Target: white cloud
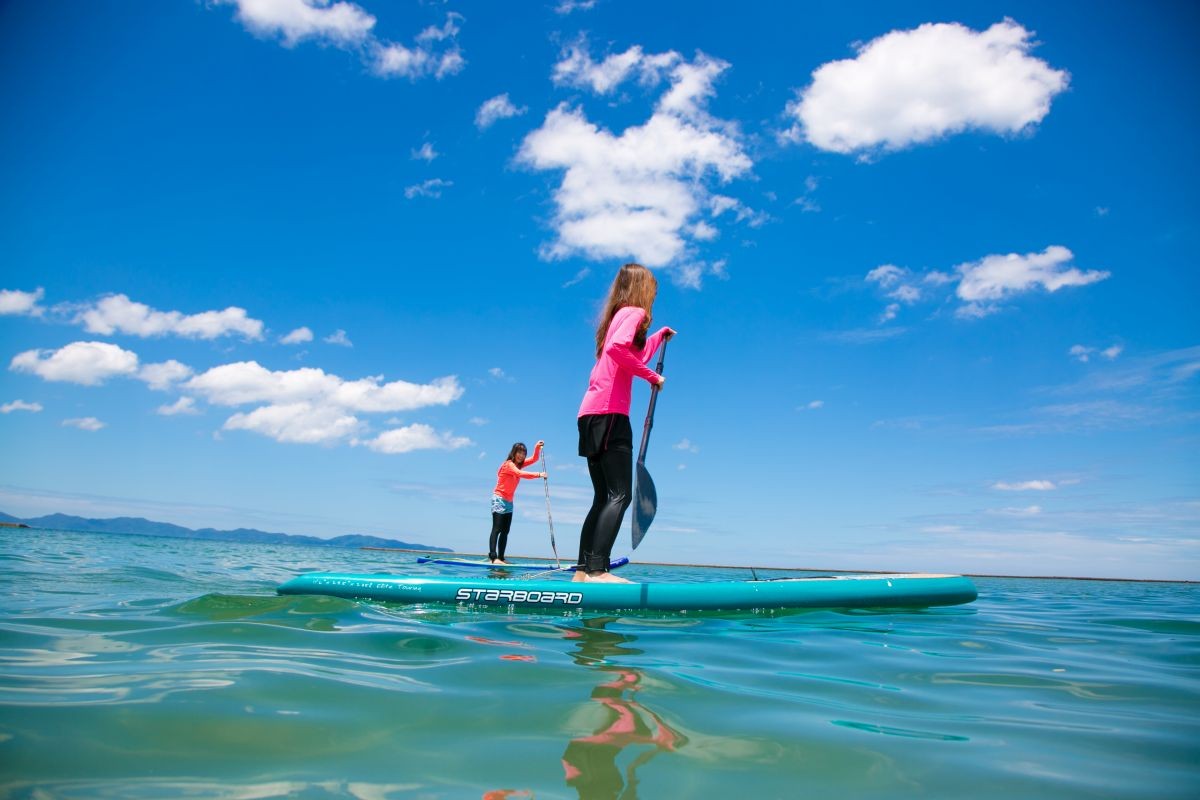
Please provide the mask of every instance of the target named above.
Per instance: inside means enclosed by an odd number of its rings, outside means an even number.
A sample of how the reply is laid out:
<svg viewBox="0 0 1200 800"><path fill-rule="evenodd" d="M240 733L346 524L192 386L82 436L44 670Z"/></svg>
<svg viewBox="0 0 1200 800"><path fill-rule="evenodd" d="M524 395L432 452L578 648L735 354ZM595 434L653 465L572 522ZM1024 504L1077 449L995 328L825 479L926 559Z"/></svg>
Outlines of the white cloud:
<svg viewBox="0 0 1200 800"><path fill-rule="evenodd" d="M411 151L413 160L422 160L430 162L436 159L439 155L430 142L424 142L420 149L414 149Z"/></svg>
<svg viewBox="0 0 1200 800"><path fill-rule="evenodd" d="M126 295L117 294L104 297L86 310L78 314L75 321L82 322L87 331L107 335L119 332L145 337L173 334L188 338L213 339L226 335L239 334L250 340L260 340L264 326L262 322L248 317L244 309L232 306L220 311L207 311L188 316L178 311L158 311L144 304L132 301Z"/></svg>
<svg viewBox="0 0 1200 800"><path fill-rule="evenodd" d="M1055 490L1057 487L1053 481L1047 480L1028 480L1014 483L999 481L993 483L991 488L1001 491L1048 491Z"/></svg>
<svg viewBox="0 0 1200 800"><path fill-rule="evenodd" d="M813 400L802 406L798 407L797 411L798 410L815 410L824 407L824 400Z"/></svg>
<svg viewBox="0 0 1200 800"><path fill-rule="evenodd" d="M475 121L476 126L482 130L487 128L499 120L519 116L527 113L527 107L517 107L511 101L507 93L503 93L487 100L481 105L476 114Z"/></svg>
<svg viewBox="0 0 1200 800"><path fill-rule="evenodd" d="M354 347L345 330L339 329L332 334L324 338L323 341L330 344L347 347Z"/></svg>
<svg viewBox="0 0 1200 800"><path fill-rule="evenodd" d="M223 406L258 405L254 410L234 414L224 423L223 430L249 430L283 442L331 444L362 435L368 426L354 414L408 411L435 405L447 405L461 397L463 390L454 377L439 378L428 384L416 384L404 381L383 382L380 376L348 381L317 368L305 368L288 371L271 371L254 362L238 362L213 368L189 380L183 388L204 398L210 403Z"/></svg>
<svg viewBox="0 0 1200 800"><path fill-rule="evenodd" d="M1066 266L1074 257L1071 251L1061 246L1051 246L1041 253L990 255L978 261L961 264L955 268L961 277L955 294L966 303L955 312L960 316L973 317L985 316L998 310L993 302L1040 287L1052 293L1062 288L1088 285L1109 278L1110 272L1095 270L1083 271L1073 266Z"/></svg>
<svg viewBox="0 0 1200 800"><path fill-rule="evenodd" d="M1106 360L1113 361L1122 353L1124 349L1122 345L1113 345L1102 350L1095 347L1087 346L1076 344L1069 349L1068 353L1074 358L1083 363L1089 362L1092 356L1097 354Z"/></svg>
<svg viewBox="0 0 1200 800"><path fill-rule="evenodd" d="M979 33L957 23L926 23L913 30L893 31L858 47L856 58L826 63L813 72L812 81L786 109L796 122L783 136L794 141L803 140L822 150L845 153L897 150L970 129L1011 135L1034 127L1049 113L1051 100L1068 86L1069 75L1028 54L1035 45L1030 31L1008 18Z"/></svg>
<svg viewBox="0 0 1200 800"><path fill-rule="evenodd" d="M18 399L0 406L0 413L8 414L14 411L25 411L36 413L43 411L43 406L39 403L35 402L31 403Z"/></svg>
<svg viewBox="0 0 1200 800"><path fill-rule="evenodd" d="M0 315L21 315L40 316L45 310L36 303L44 296L44 289L39 288L32 292L26 292L18 290L0 290Z"/></svg>
<svg viewBox="0 0 1200 800"><path fill-rule="evenodd" d="M306 326L295 329L280 339L281 343L287 345L306 343L312 341L314 337L312 330Z"/></svg>
<svg viewBox="0 0 1200 800"><path fill-rule="evenodd" d="M461 14L448 13L444 27L430 27L418 34L413 48L379 39L374 33L376 18L356 3L326 0L217 0L218 4L237 5L236 17L248 31L265 38L279 38L284 46L290 48L304 41L312 41L359 54L375 74L384 77L407 77L413 79L430 75L440 78L460 71L466 63L456 42Z"/></svg>
<svg viewBox="0 0 1200 800"><path fill-rule="evenodd" d="M193 398L184 396L177 399L175 403L169 405L165 404L156 409L157 414L165 416L171 416L184 414L188 415L200 413L195 407L195 402Z"/></svg>
<svg viewBox="0 0 1200 800"><path fill-rule="evenodd" d="M165 362L145 365L138 371L137 377L147 383L152 389L161 390L169 389L172 385L188 378L194 373L190 367L172 359Z"/></svg>
<svg viewBox="0 0 1200 800"><path fill-rule="evenodd" d="M223 424L223 430L245 430L255 432L285 443L330 444L356 434L364 424L343 408L332 405L316 405L306 402L297 402L264 406L247 413L236 413Z"/></svg>
<svg viewBox="0 0 1200 800"><path fill-rule="evenodd" d="M348 381L317 368L303 368L287 371L270 371L254 361L227 364L213 368L189 380L183 388L205 397L211 404L231 406L256 403L291 403L306 402L335 405L358 411L379 413L407 411L433 405L447 405L460 397L464 391L453 376L436 379L428 384L416 384L400 380L382 384L381 376Z"/></svg>
<svg viewBox="0 0 1200 800"><path fill-rule="evenodd" d="M561 15L566 15L578 10L583 11L590 10L595 7L597 0L561 0L555 8L555 12Z"/></svg>
<svg viewBox="0 0 1200 800"><path fill-rule="evenodd" d="M590 268L584 268L579 270L573 278L563 283L561 288L568 288L578 284L590 275Z"/></svg>
<svg viewBox="0 0 1200 800"><path fill-rule="evenodd" d="M472 445L471 439L455 436L449 433L439 433L426 424L413 424L407 426L382 432L372 439L354 442L354 444L365 446L374 451L387 454L399 454L424 449L452 450Z"/></svg>
<svg viewBox="0 0 1200 800"><path fill-rule="evenodd" d="M697 445L693 443L687 438L683 438L682 440L673 446L674 449L692 453L697 453L701 450Z"/></svg>
<svg viewBox="0 0 1200 800"><path fill-rule="evenodd" d="M650 58L645 56L640 46L633 46L623 53L610 55L598 63L592 60L585 40L581 38L566 48L562 59L554 67L552 79L555 84L586 88L602 95L611 93L616 87L637 71L642 73L644 82L653 82L659 79L661 70L677 62L680 56L673 52Z"/></svg>
<svg viewBox="0 0 1200 800"><path fill-rule="evenodd" d="M735 126L711 117L702 107L713 93L713 83L729 65L701 53L689 64L676 54L646 55L634 47L639 74L653 75L673 63L665 75L671 84L659 99L652 116L642 125L631 126L618 136L589 121L582 110L562 103L547 114L541 126L526 136L516 160L535 169L563 171L563 180L554 194L557 240L542 249L543 258L563 258L579 253L594 259L635 258L650 267L662 267L682 260L689 247L689 233L694 235L696 218L711 207L711 193L705 184L714 178L725 183L749 170L753 164L743 149ZM595 87L595 77L582 67L572 66L555 72L564 81L568 75Z"/></svg>
<svg viewBox="0 0 1200 800"><path fill-rule="evenodd" d="M64 419L61 424L65 427L73 427L87 431L97 431L105 427L105 423L94 417L88 417Z"/></svg>
<svg viewBox="0 0 1200 800"><path fill-rule="evenodd" d="M74 342L55 351L45 350L29 350L15 356L10 363L10 370L34 374L48 381L71 382L89 386L101 384L110 377L136 374L139 359L136 354L109 343L97 342Z"/></svg>
<svg viewBox="0 0 1200 800"><path fill-rule="evenodd" d="M469 419L467 423L477 426L483 426L487 425L489 421L484 418L475 416Z"/></svg>
<svg viewBox="0 0 1200 800"><path fill-rule="evenodd" d="M412 199L416 197L427 197L440 198L443 189L453 186L453 182L437 178L427 180L420 184L412 185L405 188L404 192L406 199Z"/></svg>
<svg viewBox="0 0 1200 800"><path fill-rule="evenodd" d="M369 38L376 19L356 4L347 2L330 3L326 0L218 0L218 2L237 4L238 10L236 16L248 30L258 35L281 37L285 46L292 47L304 40L315 39L322 43L344 46L358 45Z"/></svg>
<svg viewBox="0 0 1200 800"><path fill-rule="evenodd" d="M1042 508L1037 505L1032 505L1025 507L1009 507L998 509L989 509L986 513L1010 516L1035 516L1042 513Z"/></svg>

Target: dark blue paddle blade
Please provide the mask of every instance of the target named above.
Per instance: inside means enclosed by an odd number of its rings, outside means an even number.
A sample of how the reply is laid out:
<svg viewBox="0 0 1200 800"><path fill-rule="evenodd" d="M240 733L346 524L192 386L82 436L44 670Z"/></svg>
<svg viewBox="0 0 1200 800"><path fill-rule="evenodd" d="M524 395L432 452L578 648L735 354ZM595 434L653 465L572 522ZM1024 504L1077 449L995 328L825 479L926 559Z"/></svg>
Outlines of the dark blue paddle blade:
<svg viewBox="0 0 1200 800"><path fill-rule="evenodd" d="M636 466L636 484L634 506L632 534L632 548L636 549L646 534L655 517L657 508L657 497L655 485L644 463L639 462Z"/></svg>

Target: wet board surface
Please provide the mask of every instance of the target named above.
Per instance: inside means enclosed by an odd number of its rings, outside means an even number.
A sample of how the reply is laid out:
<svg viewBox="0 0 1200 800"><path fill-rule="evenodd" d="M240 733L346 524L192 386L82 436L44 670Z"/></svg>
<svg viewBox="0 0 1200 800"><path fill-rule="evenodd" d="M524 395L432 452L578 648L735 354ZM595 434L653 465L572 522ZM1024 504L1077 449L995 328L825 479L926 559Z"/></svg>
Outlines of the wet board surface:
<svg viewBox="0 0 1200 800"><path fill-rule="evenodd" d="M566 610L730 610L784 608L891 608L954 605L975 601L978 592L969 577L937 574L864 574L764 580L696 582L598 583L551 580L492 579L467 577L337 573L312 573L296 577L278 587L279 594L313 594L411 604L439 603Z"/></svg>

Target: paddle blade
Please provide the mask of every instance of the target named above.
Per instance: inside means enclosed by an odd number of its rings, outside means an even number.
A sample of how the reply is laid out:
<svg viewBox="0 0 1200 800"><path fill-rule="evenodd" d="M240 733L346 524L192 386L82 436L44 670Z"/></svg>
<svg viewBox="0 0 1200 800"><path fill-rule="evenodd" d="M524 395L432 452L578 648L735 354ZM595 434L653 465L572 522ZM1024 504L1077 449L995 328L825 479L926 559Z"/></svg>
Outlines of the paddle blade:
<svg viewBox="0 0 1200 800"><path fill-rule="evenodd" d="M636 466L636 483L633 513L632 548L636 549L644 537L655 517L657 508L657 498L656 489L649 473L644 464L639 462Z"/></svg>

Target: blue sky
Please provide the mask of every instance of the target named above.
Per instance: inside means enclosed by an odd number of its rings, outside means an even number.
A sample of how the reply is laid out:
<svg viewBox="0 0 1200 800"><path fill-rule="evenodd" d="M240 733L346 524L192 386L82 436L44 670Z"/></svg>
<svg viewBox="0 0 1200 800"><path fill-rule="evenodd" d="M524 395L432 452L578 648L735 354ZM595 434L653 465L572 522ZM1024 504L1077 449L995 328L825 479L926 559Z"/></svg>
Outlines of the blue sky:
<svg viewBox="0 0 1200 800"><path fill-rule="evenodd" d="M1196 5L1188 3L873 3L383 2L378 1L20 2L0 6L0 349L1 510L14 514L136 515L197 527L249 527L326 536L362 532L480 552L485 546L494 473L512 441L546 439L558 550L572 554L591 490L575 447L574 419L588 374L596 309L619 263L640 259L660 275L656 321L676 328L648 460L659 494L659 517L635 558L651 561L802 567L1200 579L1197 272ZM511 552L549 554L544 488L529 481L519 489ZM649 396L635 388L635 430Z"/></svg>

